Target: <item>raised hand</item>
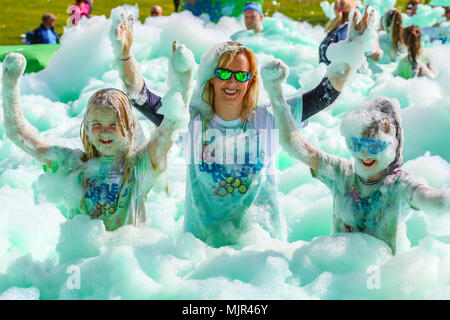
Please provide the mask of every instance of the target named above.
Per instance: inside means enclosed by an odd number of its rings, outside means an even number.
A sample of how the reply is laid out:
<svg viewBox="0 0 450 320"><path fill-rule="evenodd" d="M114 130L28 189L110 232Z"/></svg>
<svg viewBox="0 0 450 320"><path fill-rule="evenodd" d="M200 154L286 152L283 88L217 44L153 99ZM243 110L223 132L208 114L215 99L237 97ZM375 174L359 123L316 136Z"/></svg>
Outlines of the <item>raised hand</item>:
<svg viewBox="0 0 450 320"><path fill-rule="evenodd" d="M110 29L110 40L112 44L115 55L121 60L125 60L129 58L131 54L131 46L133 42L134 16L130 13L124 8L119 7L111 12L111 19L112 21Z"/></svg>
<svg viewBox="0 0 450 320"><path fill-rule="evenodd" d="M279 99L283 100L282 90L281 85L285 82L287 78L289 73L289 69L287 65L283 61L279 59L274 59L266 64L262 67L261 72L262 77L264 86L270 97L274 105L280 103Z"/></svg>
<svg viewBox="0 0 450 320"><path fill-rule="evenodd" d="M46 159L46 154L49 149L49 144L40 135L39 131L27 121L23 114L20 103L20 96L19 81L26 67L26 59L22 54L16 53L10 53L3 61L2 89L4 125L6 136L19 147L39 161L43 162L50 167L51 163Z"/></svg>
<svg viewBox="0 0 450 320"><path fill-rule="evenodd" d="M354 9L350 12L349 21L349 25L347 41L353 41L357 37L365 33L367 29L374 29L376 22L377 18L377 14L376 10L368 5L366 5L362 17L358 9Z"/></svg>
<svg viewBox="0 0 450 320"><path fill-rule="evenodd" d="M178 44L177 40L172 42L172 56L169 62L169 91L175 92L179 92L182 96L185 104L189 104L192 93L193 73L195 65L196 65L194 56L191 50L190 50L182 44Z"/></svg>
<svg viewBox="0 0 450 320"><path fill-rule="evenodd" d="M27 64L25 57L22 54L13 52L7 55L3 62L3 74L2 78L3 86L7 86L10 87L16 85L19 81L21 76L22 76Z"/></svg>

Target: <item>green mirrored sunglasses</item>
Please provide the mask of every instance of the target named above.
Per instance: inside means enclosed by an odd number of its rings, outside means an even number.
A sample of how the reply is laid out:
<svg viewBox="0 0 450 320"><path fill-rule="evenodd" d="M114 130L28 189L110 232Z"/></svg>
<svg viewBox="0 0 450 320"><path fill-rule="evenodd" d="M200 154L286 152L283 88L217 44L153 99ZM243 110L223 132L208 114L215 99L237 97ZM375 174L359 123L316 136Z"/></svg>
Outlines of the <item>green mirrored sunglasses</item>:
<svg viewBox="0 0 450 320"><path fill-rule="evenodd" d="M244 82L248 81L251 77L251 73L249 72L243 71L239 71L235 72L225 69L216 68L215 71L215 76L220 79L222 80L226 80L230 79L233 74L238 82Z"/></svg>

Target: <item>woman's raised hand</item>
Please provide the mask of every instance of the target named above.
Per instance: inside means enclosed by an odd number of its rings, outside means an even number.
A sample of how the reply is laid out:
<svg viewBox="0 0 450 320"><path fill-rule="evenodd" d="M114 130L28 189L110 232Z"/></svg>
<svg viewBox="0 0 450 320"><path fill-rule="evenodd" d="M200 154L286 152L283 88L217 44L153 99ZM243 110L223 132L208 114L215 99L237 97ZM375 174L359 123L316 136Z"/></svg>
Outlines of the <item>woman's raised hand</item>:
<svg viewBox="0 0 450 320"><path fill-rule="evenodd" d="M349 20L349 24L348 35L347 40L348 42L353 41L359 36L364 34L367 29L374 29L376 22L377 18L377 14L376 10L372 7L367 4L362 15L362 17L358 9L353 9L350 13Z"/></svg>
<svg viewBox="0 0 450 320"><path fill-rule="evenodd" d="M174 91L179 92L182 96L185 104L189 104L192 93L193 73L195 65L196 65L194 56L191 50L182 44L180 44L175 40L172 44L172 55L169 62L169 69L171 74L169 76L169 83L170 91Z"/></svg>

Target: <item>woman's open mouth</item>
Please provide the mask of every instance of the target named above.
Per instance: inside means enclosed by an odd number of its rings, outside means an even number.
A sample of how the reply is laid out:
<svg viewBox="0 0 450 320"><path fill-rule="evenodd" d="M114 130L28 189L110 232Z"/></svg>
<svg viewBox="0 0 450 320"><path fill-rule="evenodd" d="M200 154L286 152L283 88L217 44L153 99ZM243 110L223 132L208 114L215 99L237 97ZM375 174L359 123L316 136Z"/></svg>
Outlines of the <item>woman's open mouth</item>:
<svg viewBox="0 0 450 320"><path fill-rule="evenodd" d="M373 166L376 161L377 160L366 160L360 159L362 163L365 167L369 167Z"/></svg>
<svg viewBox="0 0 450 320"><path fill-rule="evenodd" d="M230 95L231 95L231 96L236 94L237 92L237 90L235 89L224 89L223 92L224 90L225 94Z"/></svg>

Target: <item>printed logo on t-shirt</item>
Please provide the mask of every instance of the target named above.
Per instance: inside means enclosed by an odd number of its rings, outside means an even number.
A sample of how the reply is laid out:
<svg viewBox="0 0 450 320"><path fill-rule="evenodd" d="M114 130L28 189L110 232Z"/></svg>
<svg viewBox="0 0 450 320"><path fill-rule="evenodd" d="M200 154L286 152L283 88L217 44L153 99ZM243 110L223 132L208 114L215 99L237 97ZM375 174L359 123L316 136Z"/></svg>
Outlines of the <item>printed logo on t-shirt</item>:
<svg viewBox="0 0 450 320"><path fill-rule="evenodd" d="M116 213L118 209L118 200L119 196L122 186L116 183L97 183L97 179L87 179L87 182L85 196L85 200L89 201L88 207L92 217L97 218L103 215L112 215ZM126 188L122 195L122 199L126 197L128 193L128 188Z"/></svg>
<svg viewBox="0 0 450 320"><path fill-rule="evenodd" d="M201 160L198 171L208 173L212 179L214 183L211 187L212 195L214 196L225 197L229 195L233 196L239 194L243 195L247 193L256 175L263 167L265 154L262 150L258 152L258 148L245 152L242 158L242 163L221 164L216 162L216 148L212 146L215 138L214 136L207 142L203 143L202 147L202 151L200 155ZM239 155L234 154L235 160L239 158ZM224 157L220 157L221 161Z"/></svg>

